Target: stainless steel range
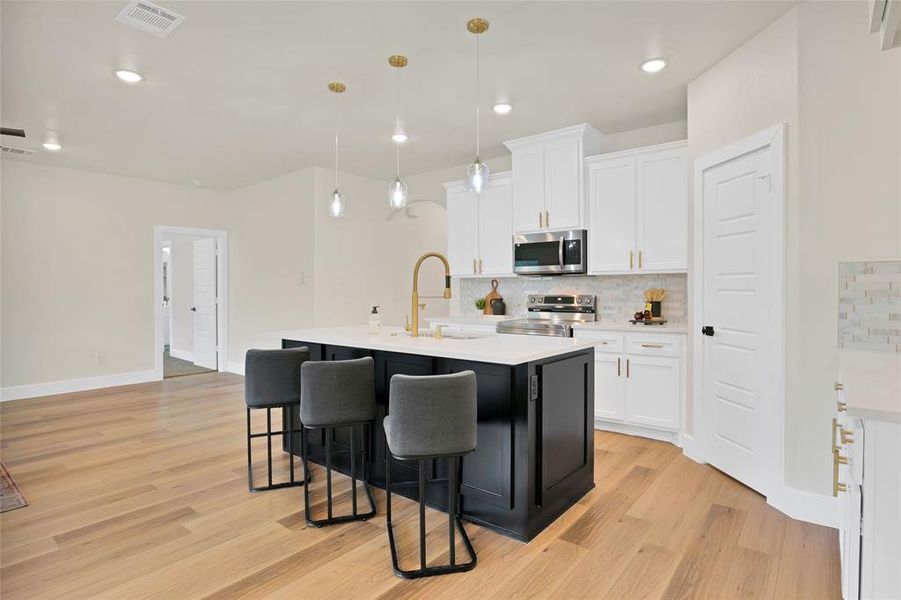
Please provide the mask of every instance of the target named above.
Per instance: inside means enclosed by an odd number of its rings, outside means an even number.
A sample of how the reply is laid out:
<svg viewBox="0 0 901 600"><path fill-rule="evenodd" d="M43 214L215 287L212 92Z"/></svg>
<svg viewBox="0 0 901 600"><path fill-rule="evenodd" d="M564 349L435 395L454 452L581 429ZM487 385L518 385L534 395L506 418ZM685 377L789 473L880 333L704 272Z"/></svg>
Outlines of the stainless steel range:
<svg viewBox="0 0 901 600"><path fill-rule="evenodd" d="M499 323L497 327L498 333L552 336L561 337L572 337L572 327L574 323L596 322L596 297L591 295L528 295L527 302L528 318L507 320Z"/></svg>

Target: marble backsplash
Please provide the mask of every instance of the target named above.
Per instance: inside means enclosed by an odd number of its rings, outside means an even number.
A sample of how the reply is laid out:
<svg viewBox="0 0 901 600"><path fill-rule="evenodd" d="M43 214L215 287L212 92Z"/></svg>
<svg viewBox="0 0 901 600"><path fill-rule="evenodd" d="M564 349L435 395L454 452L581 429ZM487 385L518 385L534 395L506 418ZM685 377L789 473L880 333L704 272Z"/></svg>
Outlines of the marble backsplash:
<svg viewBox="0 0 901 600"><path fill-rule="evenodd" d="M526 313L526 298L528 294L595 294L598 304L598 321L625 323L639 310L644 308L644 290L656 287L666 289L666 297L662 305L662 314L671 324L685 324L687 320L687 274L633 275L534 277L518 277L498 278L498 292L503 296L509 315L520 315ZM478 298L483 298L491 289L490 278L460 279L461 315L475 315L480 313L473 303Z"/></svg>
<svg viewBox="0 0 901 600"><path fill-rule="evenodd" d="M901 260L891 261L864 261L839 263L838 344L840 348L864 349L891 352L901 352Z"/></svg>

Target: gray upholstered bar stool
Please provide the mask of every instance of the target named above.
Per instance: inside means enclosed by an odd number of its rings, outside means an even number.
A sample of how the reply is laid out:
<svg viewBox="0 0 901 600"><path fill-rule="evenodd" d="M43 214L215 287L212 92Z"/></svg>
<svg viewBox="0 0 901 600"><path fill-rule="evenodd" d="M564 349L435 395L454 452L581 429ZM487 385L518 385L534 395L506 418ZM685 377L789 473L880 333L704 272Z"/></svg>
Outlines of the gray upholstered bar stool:
<svg viewBox="0 0 901 600"><path fill-rule="evenodd" d="M376 417L374 362L371 357L339 361L313 361L304 363L301 369L301 446L305 469L308 473L307 429L321 428L325 443L327 510L327 519L312 519L310 509L310 492L308 486L304 491L305 518L308 525L320 527L338 523L368 519L376 514L376 506L369 484L369 450L372 425ZM350 427L350 463L352 490L352 511L350 515L333 516L332 479L332 457L333 429L338 427ZM363 485L371 509L363 514L358 511L357 504L356 431L359 426L362 432L362 475Z"/></svg>
<svg viewBox="0 0 901 600"><path fill-rule="evenodd" d="M300 402L300 381L301 365L310 359L308 347L267 350L252 349L247 351L245 358L245 397L247 421L247 435L248 487L252 492L304 485L306 478L299 481L295 480L293 447L294 417ZM273 484L272 469L272 439L273 435L286 436L289 453L289 481ZM266 437L267 445L267 463L268 485L260 487L254 487L251 443L253 438ZM253 433L251 429L251 413L252 409L267 409L267 432ZM271 413L272 408L282 408L284 422L281 431L272 432Z"/></svg>
<svg viewBox="0 0 901 600"><path fill-rule="evenodd" d="M386 467L387 528L394 572L399 576L409 579L471 570L476 565L477 557L459 515L459 488L458 465L462 456L476 449L477 397L476 376L471 370L448 375L422 376L395 375L391 378L388 415L383 419L387 445ZM420 568L411 570L403 570L399 567L392 523L390 470L392 457L404 461L418 461ZM425 519L426 460L448 459L448 513L449 561L447 565L426 567ZM457 563L455 552L455 525L459 531L470 558L469 562Z"/></svg>

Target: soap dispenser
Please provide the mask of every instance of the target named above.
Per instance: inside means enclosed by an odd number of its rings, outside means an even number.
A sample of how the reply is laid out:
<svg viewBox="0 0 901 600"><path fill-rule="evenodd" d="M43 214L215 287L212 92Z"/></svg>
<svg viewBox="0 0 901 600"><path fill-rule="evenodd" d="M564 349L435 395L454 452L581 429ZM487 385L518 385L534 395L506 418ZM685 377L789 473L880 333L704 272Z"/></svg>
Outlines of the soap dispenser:
<svg viewBox="0 0 901 600"><path fill-rule="evenodd" d="M369 334L374 335L379 334L380 330L380 316L378 310L380 306L372 306L371 312L369 316Z"/></svg>

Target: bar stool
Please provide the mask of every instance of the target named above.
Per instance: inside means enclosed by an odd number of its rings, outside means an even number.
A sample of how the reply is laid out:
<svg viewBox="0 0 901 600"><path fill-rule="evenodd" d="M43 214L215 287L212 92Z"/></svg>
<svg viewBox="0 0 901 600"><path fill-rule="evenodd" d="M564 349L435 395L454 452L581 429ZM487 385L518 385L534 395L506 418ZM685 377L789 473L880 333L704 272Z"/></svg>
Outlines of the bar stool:
<svg viewBox="0 0 901 600"><path fill-rule="evenodd" d="M251 492L263 491L304 485L309 479L309 475L303 480L295 481L293 448L294 416L300 402L300 379L301 365L310 358L309 350L305 347L300 348L267 350L251 349L247 351L245 358L245 397L247 421L247 440L248 486ZM272 439L274 435L287 436L290 469L289 481L273 484L272 471ZM267 437L267 463L268 485L256 488L253 483L253 468L251 444L252 438ZM251 411L255 409L266 409L267 417L267 428L265 433L253 433L251 429ZM281 431L272 432L271 413L272 408L283 408L283 425Z"/></svg>
<svg viewBox="0 0 901 600"><path fill-rule="evenodd" d="M391 378L388 416L384 420L386 443L386 479L387 527L393 567L396 575L409 579L467 571L475 568L477 557L460 517L458 464L462 456L476 449L477 394L476 377L472 370L454 374L430 376L395 375ZM404 461L419 461L419 569L403 570L399 567L392 523L390 468L392 457ZM426 460L448 459L448 547L449 561L447 565L426 567L425 520ZM455 553L455 524L471 560L457 564Z"/></svg>
<svg viewBox="0 0 901 600"><path fill-rule="evenodd" d="M300 404L301 426L301 443L304 466L308 473L307 430L321 428L325 443L327 514L325 519L312 519L310 511L310 492L307 486L304 491L305 520L308 525L319 527L352 521L365 520L376 514L376 506L369 484L369 450L372 424L376 417L374 362L370 356L358 359L338 361L313 361L304 363L301 368L301 400ZM348 515L334 516L332 492L332 444L333 429L338 427L350 427L350 464L352 487L352 512ZM362 476L363 485L370 504L370 511L359 514L357 504L357 470L356 465L357 451L355 443L357 427L361 430L363 441L362 457L363 461Z"/></svg>

